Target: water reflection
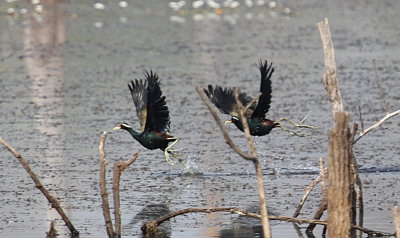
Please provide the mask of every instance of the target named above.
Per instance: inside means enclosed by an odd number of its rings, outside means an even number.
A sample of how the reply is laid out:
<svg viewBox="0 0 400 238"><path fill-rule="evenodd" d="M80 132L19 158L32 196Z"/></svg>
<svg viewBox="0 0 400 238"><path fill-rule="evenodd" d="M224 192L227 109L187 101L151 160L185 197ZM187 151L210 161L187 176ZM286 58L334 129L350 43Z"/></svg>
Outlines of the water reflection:
<svg viewBox="0 0 400 238"><path fill-rule="evenodd" d="M64 5L63 1L51 0L34 1L29 5L26 18L23 39L24 46L23 50L24 60L27 76L26 84L30 84L30 92L36 111L33 117L37 131L35 136L38 140L36 144L41 148L41 152L46 166L50 166L54 163L63 163L62 157L64 144L62 139L63 135L63 120L64 116L62 90L63 70L63 59L60 50L60 46L65 40ZM62 184L64 180L59 177L47 176L43 174L44 180L44 184L56 184L60 187L64 187ZM46 203L43 210L48 210L48 219L52 220L59 217L54 211L47 209ZM44 227L48 225L46 221Z"/></svg>

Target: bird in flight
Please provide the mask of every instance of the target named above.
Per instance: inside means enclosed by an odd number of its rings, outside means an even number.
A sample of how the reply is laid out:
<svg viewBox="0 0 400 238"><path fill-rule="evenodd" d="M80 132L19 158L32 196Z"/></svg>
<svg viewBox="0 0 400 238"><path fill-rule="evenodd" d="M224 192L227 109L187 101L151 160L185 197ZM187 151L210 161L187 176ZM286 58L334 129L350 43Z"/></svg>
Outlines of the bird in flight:
<svg viewBox="0 0 400 238"><path fill-rule="evenodd" d="M272 129L280 126L279 123L266 118L265 115L269 110L271 102L271 77L274 71L272 63L268 65L267 61L260 60L259 64L259 68L261 76L260 91L260 95L257 102L252 103L244 113L244 115L247 120L251 136L261 136L269 134ZM235 97L234 88L223 88L220 86L216 86L208 85L208 88L204 90L209 99L222 113L230 115L232 118L224 123L234 123L239 130L244 131L244 127L239 114L238 107ZM238 92L238 98L243 105L245 106L251 102L253 98L242 92Z"/></svg>
<svg viewBox="0 0 400 238"><path fill-rule="evenodd" d="M140 131L136 131L127 123L122 123L113 128L114 130L121 129L128 131L132 136L136 140L144 147L151 150L160 149L164 152L165 158L168 163L172 164L172 160L169 158L169 154L174 155L171 148L179 139L171 135L170 134L170 122L169 111L165 100L165 96L162 96L162 92L160 86L160 82L157 74L152 71L145 71L145 79L136 79L129 84L128 85L134 103L136 108L136 112L139 119L140 127Z"/></svg>

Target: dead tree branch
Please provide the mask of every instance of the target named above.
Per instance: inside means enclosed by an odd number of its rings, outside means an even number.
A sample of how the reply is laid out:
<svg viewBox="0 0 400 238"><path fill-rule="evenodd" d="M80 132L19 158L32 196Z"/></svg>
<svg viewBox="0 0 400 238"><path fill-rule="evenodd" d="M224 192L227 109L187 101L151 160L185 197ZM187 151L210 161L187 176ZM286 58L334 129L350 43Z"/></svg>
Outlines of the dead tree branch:
<svg viewBox="0 0 400 238"><path fill-rule="evenodd" d="M196 90L214 118L222 132L226 141L230 147L244 159L252 161L255 167L256 171L257 186L259 198L259 205L263 230L264 237L269 238L271 237L270 227L269 226L267 206L265 196L264 185L262 171L261 167L257 158L255 149L254 145L249 129L248 125L247 120L244 115L245 108L250 105L243 106L238 98L238 92L235 88L235 98L236 102L239 106L238 111L239 109L240 119L243 125L246 139L248 143L250 149L250 153L246 153L242 151L234 144L221 121L218 115L211 105L209 101L203 91L196 85Z"/></svg>
<svg viewBox="0 0 400 238"><path fill-rule="evenodd" d="M322 22L318 23L318 26L322 42L323 49L325 62L325 71L323 75L323 80L328 97L331 103L332 111L332 116L334 120L335 112L339 111L343 111L343 105L341 95L339 88L339 83L337 79L337 74L335 58L334 50L328 20L326 17Z"/></svg>
<svg viewBox="0 0 400 238"><path fill-rule="evenodd" d="M227 212L240 215L251 217L257 219L261 219L261 215L230 207L223 207L221 208L215 207L213 208L189 208L177 211L166 215L158 219L153 221L147 222L142 226L142 229L145 234L149 234L161 224L166 221L177 216L182 215L188 213L204 213L223 212ZM326 221L318 220L311 220L294 218L290 217L278 216L269 216L269 220L276 220L292 222L300 224L309 223L313 223L317 224L326 225Z"/></svg>
<svg viewBox="0 0 400 238"><path fill-rule="evenodd" d="M400 110L398 110L391 113L386 114L382 119L375 124L371 126L365 130L361 132L360 133L358 138L354 140L353 144L357 142L359 140L364 136L375 129L381 126L384 122L393 117L399 114L400 114Z"/></svg>
<svg viewBox="0 0 400 238"><path fill-rule="evenodd" d="M108 162L107 161L105 155L105 151L104 147L105 143L105 140L107 136L107 132L104 131L100 138L99 143L99 158L100 162L99 183L100 191L102 202L103 215L105 220L106 230L109 237L109 238L113 238L115 234L114 231L111 218L110 211L109 203L108 199L108 195L106 187L106 166Z"/></svg>
<svg viewBox="0 0 400 238"><path fill-rule="evenodd" d="M14 155L22 165L26 171L32 179L35 184L35 185L43 194L51 205L59 214L69 229L72 237L78 237L79 233L75 228L70 220L64 211L58 199L49 193L49 192L42 184L38 177L32 170L26 160L12 147L5 141L0 137L0 144L1 144L13 155Z"/></svg>
<svg viewBox="0 0 400 238"><path fill-rule="evenodd" d="M114 203L115 235L117 237L121 237L121 219L120 198L120 193L119 195L120 187L119 188L120 181L120 177L122 172L137 159L137 158L139 154L138 152L134 154L133 154L131 158L127 161L119 161L114 164L113 171L113 188L112 186L113 193Z"/></svg>

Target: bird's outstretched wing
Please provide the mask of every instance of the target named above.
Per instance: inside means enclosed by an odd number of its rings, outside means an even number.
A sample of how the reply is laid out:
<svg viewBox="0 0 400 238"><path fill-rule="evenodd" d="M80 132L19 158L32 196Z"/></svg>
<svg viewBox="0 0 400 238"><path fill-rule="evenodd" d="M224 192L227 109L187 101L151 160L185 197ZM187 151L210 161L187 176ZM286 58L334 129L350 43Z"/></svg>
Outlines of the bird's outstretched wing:
<svg viewBox="0 0 400 238"><path fill-rule="evenodd" d="M166 105L165 96L162 96L162 91L161 91L159 79L157 74L152 71L148 72L146 70L145 75L147 82L147 116L146 120L145 129L152 131L163 133L169 132L170 128L170 120L168 107Z"/></svg>
<svg viewBox="0 0 400 238"><path fill-rule="evenodd" d="M261 95L256 106L254 111L251 116L252 117L254 118L259 117L264 117L265 115L268 111L270 107L272 90L271 89L271 78L273 71L274 73L274 69L272 66L272 62L268 67L268 64L266 60L264 62L260 60L259 67L260 72L261 76L261 82L260 89Z"/></svg>
<svg viewBox="0 0 400 238"><path fill-rule="evenodd" d="M237 108L234 92L232 88L223 88L217 85L218 86L213 87L212 85L208 85L208 89L204 89L204 91L212 103L223 113L238 117ZM248 97L245 93L239 93L239 99L243 105L247 105L252 99L249 95ZM253 104L250 108L250 109L254 109L254 105Z"/></svg>
<svg viewBox="0 0 400 238"><path fill-rule="evenodd" d="M144 129L146 124L147 112L148 96L147 83L141 79L136 79L133 81L132 79L131 84L128 84L136 109L136 112L139 119L141 130L142 132Z"/></svg>

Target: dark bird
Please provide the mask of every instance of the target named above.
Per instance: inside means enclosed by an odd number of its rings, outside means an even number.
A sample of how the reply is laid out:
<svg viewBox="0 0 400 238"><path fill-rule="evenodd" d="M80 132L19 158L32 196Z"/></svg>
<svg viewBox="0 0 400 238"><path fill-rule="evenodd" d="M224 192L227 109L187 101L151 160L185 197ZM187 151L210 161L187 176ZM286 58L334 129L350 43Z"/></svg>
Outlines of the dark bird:
<svg viewBox="0 0 400 238"><path fill-rule="evenodd" d="M265 114L269 111L271 100L271 77L274 70L272 63L268 66L266 59L264 62L260 60L259 67L261 78L260 92L261 94L257 103L253 103L244 114L247 119L248 124L251 136L262 136L270 133L273 128L279 126L279 124L269 119L265 118ZM231 115L231 119L225 122L225 124L230 123L234 123L240 131L244 131L243 125L239 115L238 108L235 98L234 89L232 88L223 88L220 86L216 86L208 85L208 88L203 90L210 100L222 113ZM252 101L252 97L248 96L244 93L239 92L239 101L245 106Z"/></svg>
<svg viewBox="0 0 400 238"><path fill-rule="evenodd" d="M132 136L135 139L142 145L148 149L152 150L157 149L164 151L166 160L170 163L172 163L168 155L173 153L170 149L179 139L169 134L170 130L170 122L169 111L165 100L165 96L162 96L162 92L160 86L160 82L157 74L151 71L149 72L145 71L145 80L141 79L136 79L129 84L128 85L130 91L136 108L136 112L140 123L140 132L133 130L131 126L126 123L120 124L113 129L122 129L128 131Z"/></svg>

